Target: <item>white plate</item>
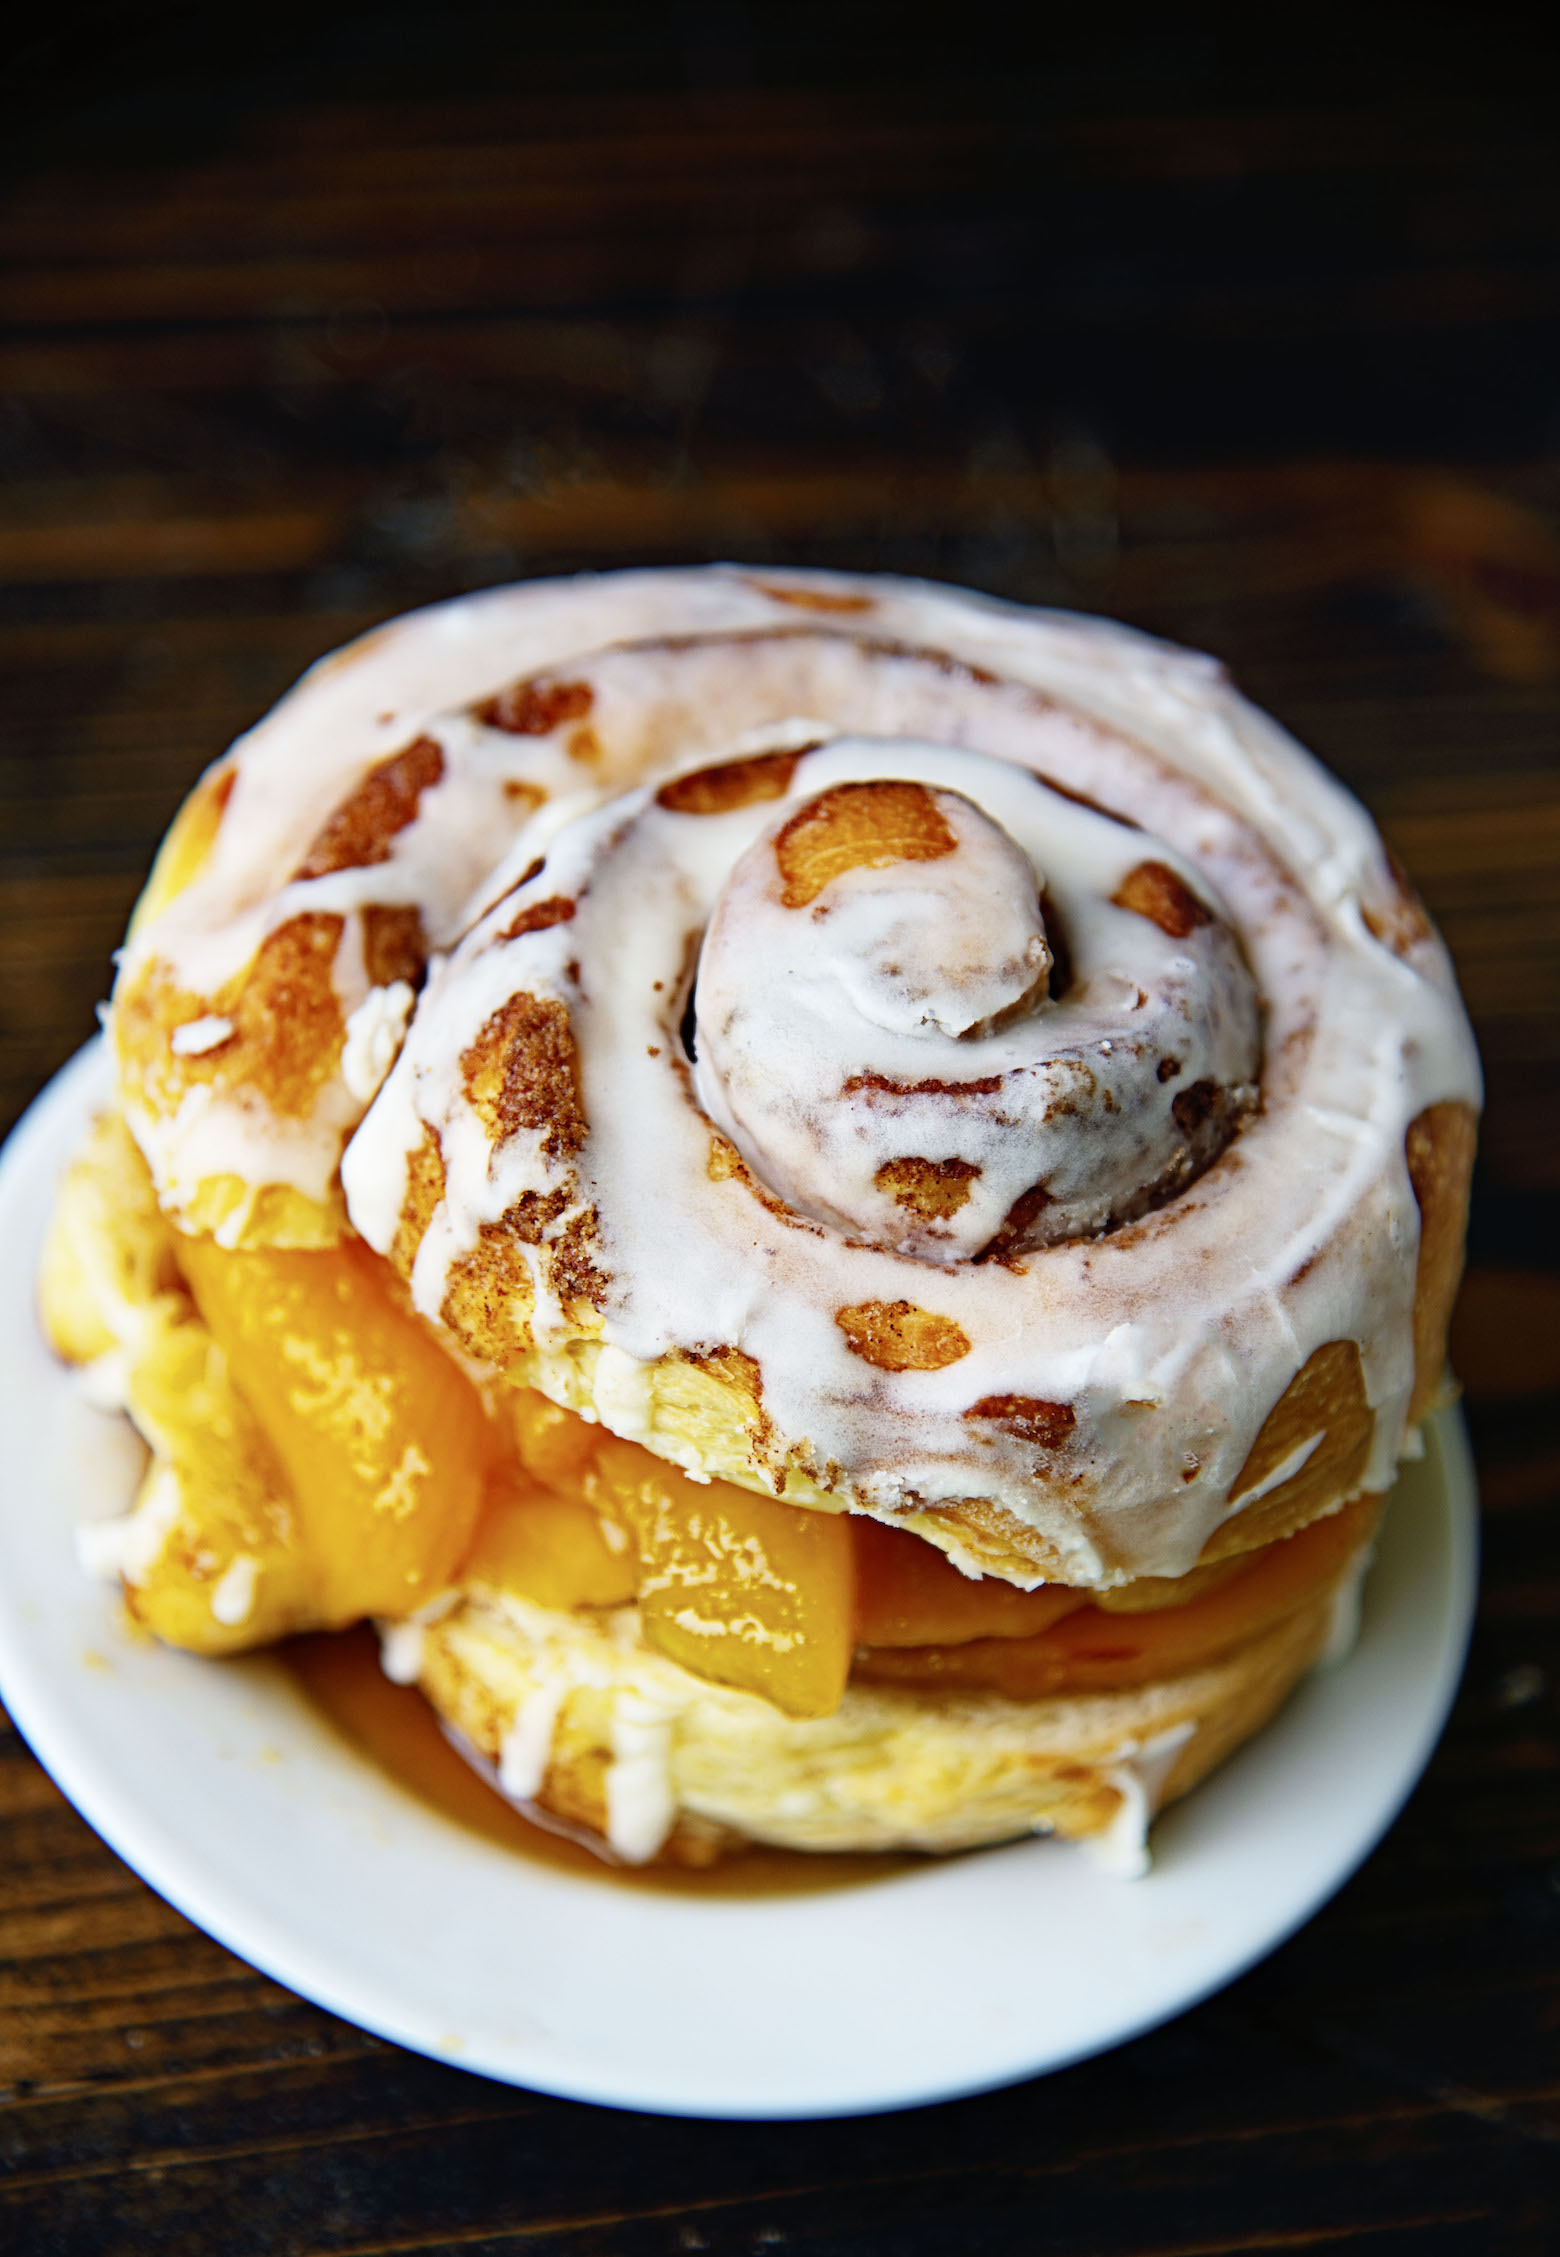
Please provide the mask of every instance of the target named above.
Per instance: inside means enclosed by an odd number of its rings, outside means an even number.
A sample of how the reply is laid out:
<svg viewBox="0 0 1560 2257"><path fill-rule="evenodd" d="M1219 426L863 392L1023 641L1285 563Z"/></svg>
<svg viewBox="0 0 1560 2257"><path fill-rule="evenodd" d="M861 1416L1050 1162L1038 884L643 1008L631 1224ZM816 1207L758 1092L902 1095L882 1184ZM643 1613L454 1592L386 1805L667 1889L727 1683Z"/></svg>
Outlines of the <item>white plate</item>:
<svg viewBox="0 0 1560 2257"><path fill-rule="evenodd" d="M83 1581L73 1558L72 1524L119 1507L135 1469L127 1430L87 1409L37 1337L31 1283L54 1182L103 1084L102 1059L86 1051L33 1107L0 1159L0 1420L11 1463L0 1493L0 1693L42 1761L107 1842L180 1910L258 1968L351 2021L443 2061L555 2094L666 2113L798 2118L906 2106L994 2086L1095 2054L1182 2011L1275 1947L1331 1895L1373 1846L1410 1791L1441 1729L1461 1668L1473 1603L1476 1504L1466 1441L1454 1416L1436 1421L1426 1461L1404 1473L1369 1586L1361 1644L1342 1669L1309 1679L1266 1733L1157 1826L1151 1876L1118 1883L1071 1845L1035 1840L815 1895L701 1899L601 1884L524 1860L445 1819L335 1737L275 1661L206 1663L126 1637L108 1593Z"/></svg>

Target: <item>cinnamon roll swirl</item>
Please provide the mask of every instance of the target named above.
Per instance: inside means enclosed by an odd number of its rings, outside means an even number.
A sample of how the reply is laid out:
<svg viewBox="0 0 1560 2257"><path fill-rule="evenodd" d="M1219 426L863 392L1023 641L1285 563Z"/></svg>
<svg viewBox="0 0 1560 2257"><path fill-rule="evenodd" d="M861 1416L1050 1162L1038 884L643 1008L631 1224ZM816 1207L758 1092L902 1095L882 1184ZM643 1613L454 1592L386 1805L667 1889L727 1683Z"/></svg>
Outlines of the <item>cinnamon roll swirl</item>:
<svg viewBox="0 0 1560 2257"><path fill-rule="evenodd" d="M1268 1714L1323 1642L1398 1462L1440 1385L1459 1262L1479 1076L1445 951L1361 809L1208 661L1105 625L917 584L738 571L644 573L494 592L399 622L324 665L208 776L172 835L128 943L113 1010L120 1107L147 1169L183 1321L226 1351L233 1388L253 1410L288 1387L245 1371L267 1352L242 1262L352 1263L377 1318L374 1354L411 1372L352 1506L364 1542L393 1522L405 1608L382 1576L358 1608L393 1615L433 1599L392 1649L515 1791L609 1835L625 1854L706 1854L732 1837L950 1847L1032 1827L1098 1834L1128 1807L1181 1790ZM304 1619L350 1620L354 1585L337 1545L329 1574L310 1586L299 1496L317 1476L281 1422L247 1642ZM180 1622L201 1501L190 1483L124 1572L154 1616L183 1527ZM487 1438L462 1455L424 1446L424 1401ZM468 1394L438 1388L418 1361L430 1338ZM289 1282L298 1327L325 1304Z"/></svg>

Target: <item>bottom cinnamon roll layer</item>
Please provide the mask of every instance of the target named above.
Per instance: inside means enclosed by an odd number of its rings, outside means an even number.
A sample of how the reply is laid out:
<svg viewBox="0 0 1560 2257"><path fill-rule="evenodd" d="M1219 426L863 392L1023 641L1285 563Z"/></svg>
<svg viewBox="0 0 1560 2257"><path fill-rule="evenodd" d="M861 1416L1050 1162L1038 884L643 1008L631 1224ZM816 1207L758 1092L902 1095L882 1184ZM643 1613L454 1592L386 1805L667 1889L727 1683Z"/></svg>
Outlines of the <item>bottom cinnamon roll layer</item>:
<svg viewBox="0 0 1560 2257"><path fill-rule="evenodd" d="M529 1390L498 1384L484 1397L400 1302L386 1266L360 1245L325 1251L230 1250L171 1232L123 1124L107 1115L66 1180L43 1274L45 1316L58 1347L131 1407L153 1456L133 1513L88 1532L90 1562L119 1577L130 1612L159 1636L206 1654L377 1615L389 1619L394 1673L419 1679L442 1715L497 1769L508 1792L637 1860L705 1861L746 1839L813 1849L957 1849L1037 1830L1107 1841L1130 1870L1152 1808L1185 1790L1263 1723L1317 1652L1368 1548L1381 1500L1365 1493L1290 1534L1173 1579L1142 1578L1103 1592L968 1579L916 1534L686 1475Z"/></svg>
<svg viewBox="0 0 1560 2257"><path fill-rule="evenodd" d="M702 1682L643 1645L634 1609L566 1615L499 1594L468 1595L437 1624L391 1632L388 1658L398 1674L415 1678L446 1722L490 1766L514 1800L599 1838L624 1860L706 1864L750 1841L815 1852L970 1849L1037 1832L1090 1841L1124 1873L1143 1870L1147 1827L1156 1810L1185 1793L1263 1726L1348 1621L1369 1546L1357 1549L1325 1589L1214 1663L1129 1689L1029 1699L853 1680L832 1717L796 1720L752 1696Z"/></svg>

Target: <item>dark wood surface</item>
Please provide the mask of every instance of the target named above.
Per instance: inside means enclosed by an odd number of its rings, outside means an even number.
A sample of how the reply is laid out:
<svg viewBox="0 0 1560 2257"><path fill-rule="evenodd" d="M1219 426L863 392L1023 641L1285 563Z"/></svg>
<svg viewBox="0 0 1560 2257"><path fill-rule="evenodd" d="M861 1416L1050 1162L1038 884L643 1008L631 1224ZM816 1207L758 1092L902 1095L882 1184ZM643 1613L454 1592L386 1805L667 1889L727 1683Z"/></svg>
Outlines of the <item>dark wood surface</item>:
<svg viewBox="0 0 1560 2257"><path fill-rule="evenodd" d="M92 1836L11 1733L0 1750L0 2248L55 2257L811 2251L819 2257L1023 2250L1120 2257L1278 2249L1544 2253L1560 2243L1560 1525L1560 203L1539 51L1493 31L1473 50L1423 15L1414 50L1352 51L1349 79L1199 35L1118 50L1075 31L1061 68L830 56L828 14L798 12L791 50L752 16L604 17L529 54L513 25L399 14L360 70L344 15L312 76L263 38L250 59L110 12L91 53L39 26L1 207L0 464L0 1101L8 1121L89 1032L114 945L159 834L197 771L319 652L406 604L501 578L590 564L728 556L903 569L1101 611L1214 651L1364 797L1421 883L1454 951L1486 1057L1491 1095L1458 1346L1487 1509L1485 1596L1463 1696L1428 1776L1378 1854L1309 1929L1213 2002L1106 2058L1008 2092L904 2116L788 2128L664 2122L526 2096L408 2056L291 1997L188 1927Z"/></svg>

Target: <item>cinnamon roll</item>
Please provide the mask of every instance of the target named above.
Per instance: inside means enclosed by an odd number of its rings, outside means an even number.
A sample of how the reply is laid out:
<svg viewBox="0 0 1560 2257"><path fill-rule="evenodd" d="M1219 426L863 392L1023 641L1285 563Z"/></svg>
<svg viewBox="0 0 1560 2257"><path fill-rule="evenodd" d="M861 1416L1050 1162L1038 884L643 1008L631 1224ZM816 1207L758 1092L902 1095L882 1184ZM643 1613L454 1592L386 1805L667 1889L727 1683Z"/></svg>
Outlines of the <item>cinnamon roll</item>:
<svg viewBox="0 0 1560 2257"><path fill-rule="evenodd" d="M1323 1647L1366 1558L1379 1505L1441 1386L1478 1104L1477 1061L1442 945L1361 809L1208 661L1114 627L903 581L719 571L626 574L495 592L404 619L323 665L205 778L168 841L127 944L112 1012L119 1105L64 1191L45 1284L56 1341L116 1383L156 1453L131 1520L92 1543L152 1628L211 1652L376 1613L394 1671L415 1678L509 1792L638 1856L705 1857L750 1836L816 1848L965 1846L1034 1828L1118 1840L1259 1726ZM205 1420L168 1414L173 1354L201 1362Z"/></svg>

